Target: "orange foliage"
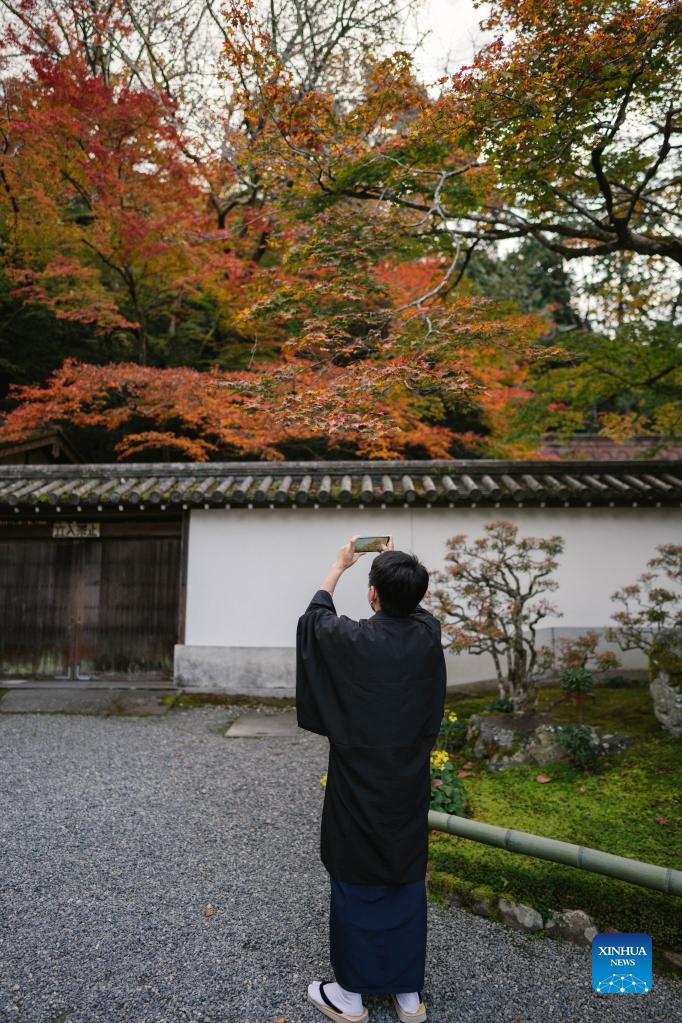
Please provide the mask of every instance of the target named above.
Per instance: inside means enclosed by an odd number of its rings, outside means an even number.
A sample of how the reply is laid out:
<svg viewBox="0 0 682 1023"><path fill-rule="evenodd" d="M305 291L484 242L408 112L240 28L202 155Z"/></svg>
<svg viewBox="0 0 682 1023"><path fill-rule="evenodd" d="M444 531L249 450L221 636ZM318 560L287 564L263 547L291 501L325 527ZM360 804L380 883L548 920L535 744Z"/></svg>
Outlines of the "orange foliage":
<svg viewBox="0 0 682 1023"><path fill-rule="evenodd" d="M532 439L513 435L514 407L523 402L529 366L552 353L538 344L545 321L454 290L452 239L445 233L441 254L427 225L422 239L414 219L429 220L421 204L440 175L417 154L417 145L438 150L448 174L449 199L464 210L491 194L491 176L438 120L439 110L416 80L407 55L401 52L368 65L364 93L344 107L323 91L301 92L278 58L250 3L236 0L225 9L230 30L222 73L244 115L224 146L231 156L221 164L188 160L171 101L161 95L95 79L77 53L59 62L36 58L31 75L14 83L3 118L8 143L0 160L5 188L0 203L11 230L7 272L23 300L42 303L60 317L91 324L94 333L134 337L138 361L96 366L69 357L44 385L11 387L12 407L0 428L3 439L19 438L47 422L113 431L117 458L166 447L199 462L230 454L279 459L288 445L304 442L375 458L402 457L415 451L430 457L448 457L458 441L483 453L533 453ZM174 317L182 303L207 297L244 332L245 343L254 345L248 369L233 372L149 366L148 324L151 317ZM355 197L361 187L371 196L378 165L389 182L416 196L415 208L365 203ZM251 189L244 201L222 203L216 228L216 190L245 184ZM451 426L459 410L479 414L481 435ZM263 336L276 358L256 357ZM458 175L468 170L465 188Z"/></svg>

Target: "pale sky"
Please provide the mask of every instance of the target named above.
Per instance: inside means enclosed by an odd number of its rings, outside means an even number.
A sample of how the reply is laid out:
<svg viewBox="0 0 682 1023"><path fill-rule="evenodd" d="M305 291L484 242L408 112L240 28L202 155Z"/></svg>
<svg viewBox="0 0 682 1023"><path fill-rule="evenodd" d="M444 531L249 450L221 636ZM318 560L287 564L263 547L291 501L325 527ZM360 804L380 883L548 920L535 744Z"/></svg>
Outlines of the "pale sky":
<svg viewBox="0 0 682 1023"><path fill-rule="evenodd" d="M474 10L471 0L422 0L421 10L416 14L416 28L418 32L428 31L428 36L414 57L425 81L430 82L464 64L470 63L476 47L486 40L478 26L480 21L486 16L488 4Z"/></svg>

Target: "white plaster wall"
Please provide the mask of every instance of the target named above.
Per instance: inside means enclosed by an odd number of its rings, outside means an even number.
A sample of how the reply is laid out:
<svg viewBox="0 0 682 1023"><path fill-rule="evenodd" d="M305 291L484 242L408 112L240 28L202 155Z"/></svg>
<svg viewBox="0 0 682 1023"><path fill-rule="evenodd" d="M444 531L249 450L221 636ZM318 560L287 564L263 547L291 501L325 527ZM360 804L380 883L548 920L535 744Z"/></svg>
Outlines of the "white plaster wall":
<svg viewBox="0 0 682 1023"><path fill-rule="evenodd" d="M575 631L606 626L615 607L609 599L612 592L635 579L655 552L656 543L682 541L682 509L605 508L346 508L268 508L193 509L190 518L185 646L293 647L297 620L321 582L339 547L353 535L393 534L396 548L416 553L429 570L443 567L446 537L462 532L475 537L483 532L483 523L501 517L517 523L522 534L546 536L557 533L565 538L565 549L555 574L560 588L548 596L563 610L563 616L548 618L543 641L565 629ZM339 580L334 597L338 612L355 618L371 616L367 600L367 577L373 555L365 555ZM450 683L493 677L487 658L462 655L448 659ZM636 653L623 658L624 667L637 667L642 661Z"/></svg>

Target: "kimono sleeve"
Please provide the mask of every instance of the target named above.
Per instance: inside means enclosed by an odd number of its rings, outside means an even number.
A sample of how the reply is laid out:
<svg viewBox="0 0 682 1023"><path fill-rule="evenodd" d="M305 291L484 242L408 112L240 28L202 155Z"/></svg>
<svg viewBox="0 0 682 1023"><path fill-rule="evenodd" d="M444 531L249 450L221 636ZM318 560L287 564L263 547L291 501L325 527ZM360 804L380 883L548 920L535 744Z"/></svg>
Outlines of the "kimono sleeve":
<svg viewBox="0 0 682 1023"><path fill-rule="evenodd" d="M345 615L338 615L331 594L325 590L318 590L315 594L307 608L304 617L310 617L315 635L322 649L332 657L336 657L342 655L348 657L352 656L359 627L359 623Z"/></svg>
<svg viewBox="0 0 682 1023"><path fill-rule="evenodd" d="M445 705L447 682L447 670L442 642L442 634L440 620L420 604L411 612L411 616L423 623L428 628L432 638L431 657L432 670L435 682L428 722L428 730L427 735L432 748L436 741L441 728Z"/></svg>
<svg viewBox="0 0 682 1023"><path fill-rule="evenodd" d="M327 591L318 590L298 622L296 640L296 696L297 720L300 727L342 741L348 733L354 642L359 624L345 616L338 616L331 596Z"/></svg>
<svg viewBox="0 0 682 1023"><path fill-rule="evenodd" d="M436 662L436 685L430 725L431 748L435 745L442 723L445 707L445 702L447 683L447 671L443 647L441 641L440 623L438 623L437 638L438 648L435 654Z"/></svg>

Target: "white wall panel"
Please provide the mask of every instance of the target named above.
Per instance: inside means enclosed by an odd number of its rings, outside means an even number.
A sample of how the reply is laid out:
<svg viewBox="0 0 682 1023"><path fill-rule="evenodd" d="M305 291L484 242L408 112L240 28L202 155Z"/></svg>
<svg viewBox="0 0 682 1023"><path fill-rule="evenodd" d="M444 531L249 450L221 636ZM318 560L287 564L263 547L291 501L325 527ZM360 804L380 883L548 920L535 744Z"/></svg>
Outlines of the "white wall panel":
<svg viewBox="0 0 682 1023"><path fill-rule="evenodd" d="M579 630L607 625L614 606L609 598L613 591L636 578L659 543L682 541L682 516L679 509L664 508L410 508L243 508L192 510L190 523L187 604L186 645L240 647L293 647L296 622L326 573L338 547L355 533L362 535L393 532L396 547L415 552L430 570L442 567L447 537L460 532L480 536L484 523L498 517L515 521L525 535L561 534L567 542L556 575L560 585L551 598L563 609L563 616L546 620L545 626ZM367 576L373 555L366 555L341 578L334 595L338 612L357 618L373 614L367 603ZM457 676L463 679L491 677L483 658L457 658Z"/></svg>

